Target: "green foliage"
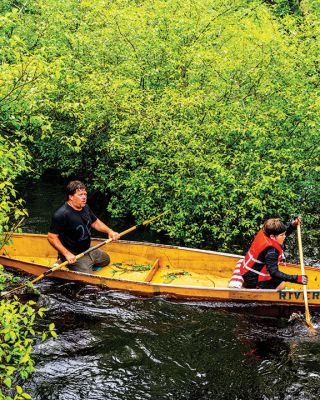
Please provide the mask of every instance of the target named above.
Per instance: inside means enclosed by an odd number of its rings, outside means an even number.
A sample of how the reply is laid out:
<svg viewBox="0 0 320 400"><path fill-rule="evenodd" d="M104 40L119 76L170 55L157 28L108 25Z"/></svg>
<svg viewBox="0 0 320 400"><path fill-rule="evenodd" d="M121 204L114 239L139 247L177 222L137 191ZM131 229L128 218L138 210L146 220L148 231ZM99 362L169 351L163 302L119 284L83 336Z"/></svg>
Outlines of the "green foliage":
<svg viewBox="0 0 320 400"><path fill-rule="evenodd" d="M23 173L30 171L31 156L26 145L33 139L31 131L41 125L41 118L37 114L37 104L39 100L39 94L43 87L38 87L37 82L42 74L44 67L41 57L41 51L37 50L30 54L24 40L14 32L20 20L18 9L9 10L9 2L4 2L2 8L9 11L0 17L0 138L0 247L3 240L3 233L12 229L25 213L23 200L18 198L14 185L16 178Z"/></svg>
<svg viewBox="0 0 320 400"><path fill-rule="evenodd" d="M26 212L15 188L15 180L23 173L40 175L48 168L57 170L60 175L84 179L93 191L101 192L111 198L107 208L114 217L130 214L142 221L166 209L172 212L150 226L166 232L174 243L244 252L243 241L249 241L260 223L267 217L276 216L286 219L292 214L304 216L305 226L319 227L319 157L320 95L319 91L320 55L320 4L318 0L290 1L228 0L111 0L107 2L103 0L1 0L0 12L0 242L9 240L4 233L11 230ZM33 327L36 316L42 317L43 309L36 311L33 303L21 304L16 300L1 301L0 352L0 398L11 398L7 394L17 376L25 378L32 372L31 347L37 337L56 336L54 325L49 325L49 332L36 332ZM29 398L19 385L10 392L16 399ZM0 287L7 278L0 270ZM168 281L178 276L170 275Z"/></svg>
<svg viewBox="0 0 320 400"><path fill-rule="evenodd" d="M192 275L188 272L182 271L184 272L168 273L167 273L162 276L163 280L163 283L168 284L172 283L172 282L180 276L190 276Z"/></svg>
<svg viewBox="0 0 320 400"><path fill-rule="evenodd" d="M17 176L28 169L27 165L28 161L23 145L17 141L10 141L0 136L0 218L0 249L5 238L5 233L11 230L23 216L27 214L26 210L24 210L24 204L23 200L17 197L16 190L14 186L14 182Z"/></svg>
<svg viewBox="0 0 320 400"><path fill-rule="evenodd" d="M18 113L19 131L32 136L31 148L38 173L52 167L65 176L76 176L86 181L92 190L105 193L111 200L107 208L114 217L129 213L142 220L170 208L171 214L153 224L157 229L166 231L173 241L194 246L205 246L244 251L240 239L250 240L258 225L270 215L286 219L292 214L302 214L307 224L316 225L319 217L313 212L319 208L319 53L319 2L310 0L302 2L239 0L235 2L204 0L109 1L107 7L105 1L46 0L31 0L24 5L7 0L4 30L7 49L3 54L7 70L18 79L21 62L13 50L19 44L24 60L29 59L30 71L24 79L34 90L19 97L17 109L28 111ZM31 82L34 65L39 65L37 79ZM9 113L5 112L7 126L12 129ZM12 78L6 93L16 87Z"/></svg>
<svg viewBox="0 0 320 400"><path fill-rule="evenodd" d="M50 86L49 78L52 71L48 63L43 56L42 49L31 43L32 36L22 38L23 30L29 28L21 26L22 13L34 13L37 9L27 6L28 2L15 2L3 0L0 6L1 13L0 18L0 247L10 240L10 230L16 230L22 216L27 215L23 200L19 198L15 186L16 178L24 173L30 172L30 162L32 157L29 151L35 133L39 135L50 130L50 125L45 115L41 113L42 103L46 101L44 94ZM43 315L44 309L35 310L35 302L20 303L17 298L13 300L1 299L0 304L0 399L11 399L13 394L15 400L32 398L19 387L13 383L18 379L26 379L33 370L33 362L31 358L32 345L38 337L46 338L48 334L55 336L54 326L50 324L49 331L39 332L34 329L35 318ZM4 289L8 282L12 280L10 274L5 274L0 265L0 290Z"/></svg>
<svg viewBox="0 0 320 400"><path fill-rule="evenodd" d="M119 275L130 272L143 272L148 271L153 267L149 264L127 264L121 263L117 262L119 263L112 263L112 276L119 274Z"/></svg>
<svg viewBox="0 0 320 400"><path fill-rule="evenodd" d="M301 15L302 13L301 4L300 6L301 1L299 0L276 0L270 2L273 7L275 15L279 16L283 16L287 14L292 14Z"/></svg>
<svg viewBox="0 0 320 400"><path fill-rule="evenodd" d="M31 356L32 350L32 346L37 338L46 339L48 335L56 337L54 324L50 324L48 332L35 330L35 323L38 318L44 316L45 308L35 309L35 301L29 301L22 303L16 298L9 300L3 298L0 302L0 399L10 400L13 392L15 392L13 399L18 400L32 398L28 394L23 392L22 388L18 386L13 387L15 381L20 378L25 379L34 371L34 364ZM8 283L15 279L9 274L4 272L2 266L0 266L0 290L4 289Z"/></svg>

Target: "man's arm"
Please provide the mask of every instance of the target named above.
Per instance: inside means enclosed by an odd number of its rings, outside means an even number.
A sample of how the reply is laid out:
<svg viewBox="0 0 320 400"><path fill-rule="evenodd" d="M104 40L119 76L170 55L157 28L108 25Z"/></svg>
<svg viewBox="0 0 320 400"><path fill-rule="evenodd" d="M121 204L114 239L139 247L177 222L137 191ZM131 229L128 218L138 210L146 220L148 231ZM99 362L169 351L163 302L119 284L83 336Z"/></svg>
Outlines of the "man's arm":
<svg viewBox="0 0 320 400"><path fill-rule="evenodd" d="M97 218L94 223L91 224L91 227L100 232L105 233L107 234L110 239L116 240L120 238L120 237L119 233L114 231L105 224L100 220Z"/></svg>
<svg viewBox="0 0 320 400"><path fill-rule="evenodd" d="M59 236L60 235L49 232L47 237L49 242L57 251L63 255L70 264L72 264L76 262L76 258L74 254L72 254L69 250L64 247L59 238Z"/></svg>

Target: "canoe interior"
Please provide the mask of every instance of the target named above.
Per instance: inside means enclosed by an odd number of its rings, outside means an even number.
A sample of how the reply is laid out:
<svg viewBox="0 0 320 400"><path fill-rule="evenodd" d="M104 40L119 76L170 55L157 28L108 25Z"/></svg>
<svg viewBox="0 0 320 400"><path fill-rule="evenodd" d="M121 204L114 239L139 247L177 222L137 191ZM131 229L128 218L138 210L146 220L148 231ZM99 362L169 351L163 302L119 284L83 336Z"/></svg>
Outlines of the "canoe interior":
<svg viewBox="0 0 320 400"><path fill-rule="evenodd" d="M155 284L170 284L183 287L188 286L215 288L227 288L234 267L240 256L228 254L169 246L121 240L117 242L111 242L101 248L110 255L111 265L93 273L97 276L135 282L151 282ZM47 267L53 266L57 258L57 253L49 244L45 235L25 234L16 234L12 236L11 243L3 248L0 254L9 258ZM306 267L306 272L309 278L308 289L319 289L319 272L314 268ZM291 274L299 274L300 266L290 264L286 266L282 265L280 269L284 272ZM301 286L287 282L286 288L291 289L301 290ZM36 275L42 273L33 270L29 268L28 272ZM92 245L96 244L102 239L93 239Z"/></svg>

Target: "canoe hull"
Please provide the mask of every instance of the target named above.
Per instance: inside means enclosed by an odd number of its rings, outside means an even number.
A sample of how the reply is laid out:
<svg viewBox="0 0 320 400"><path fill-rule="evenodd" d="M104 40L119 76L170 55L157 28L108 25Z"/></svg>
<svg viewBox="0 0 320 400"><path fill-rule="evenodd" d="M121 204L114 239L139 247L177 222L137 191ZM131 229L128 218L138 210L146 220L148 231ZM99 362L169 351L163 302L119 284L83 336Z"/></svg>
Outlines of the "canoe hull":
<svg viewBox="0 0 320 400"><path fill-rule="evenodd" d="M110 267L106 267L101 271L97 271L92 274L81 273L68 270L58 270L49 275L51 277L106 287L110 289L125 291L147 296L163 295L171 298L199 300L268 303L279 305L287 305L304 306L304 302L302 286L294 285L290 290L232 289L227 288L228 279L236 262L240 257L235 255L178 247L135 242L119 241L106 249L113 260L120 260L126 257L132 262L150 262L150 270L143 272L129 271L115 271L115 278L111 276ZM42 264L36 261L41 254L53 264L55 252L47 243L45 235L24 235L14 235L12 245L5 247L0 256L0 262L3 266L35 276L39 275L49 270L50 266ZM320 306L320 290L317 285L320 277L320 272L316 268L306 267L306 273L314 284L308 291L309 306ZM177 278L166 284L164 278L169 270ZM32 252L32 247L29 243L33 243L34 260L30 261L31 256L27 254L27 250ZM290 272L298 272L298 266L289 265ZM38 242L38 250L34 242ZM97 243L99 238L92 243ZM218 287L222 285L226 287Z"/></svg>

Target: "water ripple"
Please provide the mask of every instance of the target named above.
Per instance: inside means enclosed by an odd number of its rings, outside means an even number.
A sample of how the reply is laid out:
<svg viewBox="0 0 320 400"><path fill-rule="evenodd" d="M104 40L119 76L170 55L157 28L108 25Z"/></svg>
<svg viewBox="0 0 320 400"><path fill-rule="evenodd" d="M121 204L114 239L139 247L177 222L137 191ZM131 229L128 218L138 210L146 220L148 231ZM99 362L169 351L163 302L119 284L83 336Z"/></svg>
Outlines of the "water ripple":
<svg viewBox="0 0 320 400"><path fill-rule="evenodd" d="M53 322L57 325L58 339L50 339L35 346L36 371L24 387L35 400L46 399L126 400L139 399L143 400L246 399L299 399L298 394L302 389L306 399L317 398L320 384L320 370L318 361L320 353L320 342L318 337L310 338L301 320L289 323L287 318L273 318L254 315L254 307L243 305L233 308L227 304L204 302L173 302L163 297L143 298L126 293L104 290L70 283L44 285L44 291L39 297L39 305L47 307L46 323Z"/></svg>

